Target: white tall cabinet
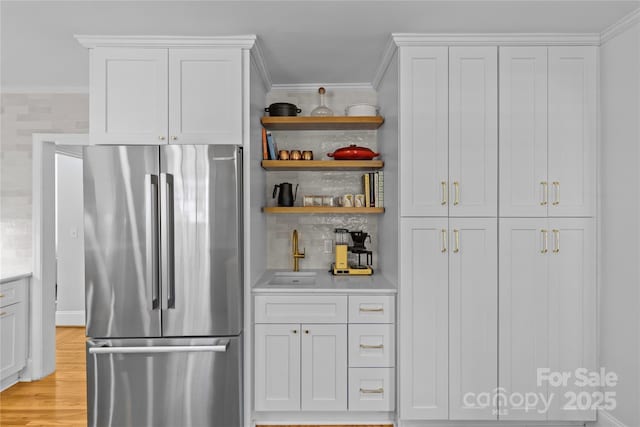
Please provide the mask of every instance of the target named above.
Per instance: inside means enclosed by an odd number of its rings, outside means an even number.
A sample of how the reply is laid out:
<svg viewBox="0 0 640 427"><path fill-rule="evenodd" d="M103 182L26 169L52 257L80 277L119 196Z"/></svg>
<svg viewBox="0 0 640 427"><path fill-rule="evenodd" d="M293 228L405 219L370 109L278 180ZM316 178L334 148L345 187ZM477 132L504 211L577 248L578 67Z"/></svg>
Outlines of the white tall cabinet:
<svg viewBox="0 0 640 427"><path fill-rule="evenodd" d="M246 79L243 64L243 51L252 47L256 37L195 37L157 38L78 36L79 42L90 49L90 137L93 144L242 144L243 108L243 85Z"/></svg>
<svg viewBox="0 0 640 427"><path fill-rule="evenodd" d="M421 46L418 36L397 37L398 42L400 219L399 326L399 420L484 420L577 421L594 420L594 411L566 411L564 392L581 390L536 385L538 367L559 371L595 368L596 304L595 264L596 130L597 48L593 46L439 46L430 38ZM555 394L554 403L546 413L497 404L473 407L479 393L493 394L501 387L510 392Z"/></svg>

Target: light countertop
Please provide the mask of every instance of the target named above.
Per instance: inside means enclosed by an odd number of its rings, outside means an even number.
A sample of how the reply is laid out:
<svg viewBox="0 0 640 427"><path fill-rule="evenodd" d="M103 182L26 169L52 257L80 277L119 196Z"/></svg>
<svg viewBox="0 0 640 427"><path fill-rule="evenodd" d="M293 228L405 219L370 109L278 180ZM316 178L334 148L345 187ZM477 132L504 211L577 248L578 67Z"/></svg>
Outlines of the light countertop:
<svg viewBox="0 0 640 427"><path fill-rule="evenodd" d="M397 291L395 286L380 274L375 273L370 276L334 276L324 269L319 270L301 270L301 272L316 272L316 278L315 283L311 284L289 285L269 285L268 283L272 278L276 272L288 272L288 270L267 270L259 279L252 289L252 293L328 293L326 294L354 293L395 294Z"/></svg>
<svg viewBox="0 0 640 427"><path fill-rule="evenodd" d="M25 278L32 276L32 273L30 272L19 273L15 272L3 272L2 278L1 276L0 279L0 284L3 284L15 281L20 279Z"/></svg>

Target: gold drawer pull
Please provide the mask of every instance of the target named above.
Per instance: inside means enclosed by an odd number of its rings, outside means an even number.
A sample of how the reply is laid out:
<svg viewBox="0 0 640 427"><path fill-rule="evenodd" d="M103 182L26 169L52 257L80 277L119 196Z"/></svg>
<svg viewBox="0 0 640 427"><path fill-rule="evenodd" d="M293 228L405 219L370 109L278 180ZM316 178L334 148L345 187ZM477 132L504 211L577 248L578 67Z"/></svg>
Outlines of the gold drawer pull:
<svg viewBox="0 0 640 427"><path fill-rule="evenodd" d="M385 310L381 307L377 308L364 308L362 307L358 309L360 310L358 311L363 312L382 312Z"/></svg>
<svg viewBox="0 0 640 427"><path fill-rule="evenodd" d="M380 394L384 393L384 389L381 387L382 388L372 389L366 389L360 388L360 393L367 394Z"/></svg>
<svg viewBox="0 0 640 427"><path fill-rule="evenodd" d="M0 298L4 298L6 296L4 294L0 294Z"/></svg>
<svg viewBox="0 0 640 427"><path fill-rule="evenodd" d="M446 243L447 239L447 231L446 229L442 229L441 231L442 241L442 245L441 252L443 253L447 252L447 247Z"/></svg>
<svg viewBox="0 0 640 427"><path fill-rule="evenodd" d="M454 253L458 253L460 250L460 243L459 236L460 234L458 229L454 229L455 243L455 247L453 251Z"/></svg>
<svg viewBox="0 0 640 427"><path fill-rule="evenodd" d="M554 246L553 253L559 253L560 251L560 231L557 229L553 229L552 231L554 235Z"/></svg>
<svg viewBox="0 0 640 427"><path fill-rule="evenodd" d="M555 200L552 204L555 206L559 205L560 203L560 183L559 181L555 181L551 184L554 186L555 190Z"/></svg>
<svg viewBox="0 0 640 427"><path fill-rule="evenodd" d="M372 345L360 344L360 348L363 349L383 349L384 347L384 345L382 344L376 345Z"/></svg>
<svg viewBox="0 0 640 427"><path fill-rule="evenodd" d="M542 229L541 232L543 236L543 247L540 252L545 255L548 251L548 230L544 229Z"/></svg>
<svg viewBox="0 0 640 427"><path fill-rule="evenodd" d="M7 312L0 312L0 317L2 317L8 314Z"/></svg>

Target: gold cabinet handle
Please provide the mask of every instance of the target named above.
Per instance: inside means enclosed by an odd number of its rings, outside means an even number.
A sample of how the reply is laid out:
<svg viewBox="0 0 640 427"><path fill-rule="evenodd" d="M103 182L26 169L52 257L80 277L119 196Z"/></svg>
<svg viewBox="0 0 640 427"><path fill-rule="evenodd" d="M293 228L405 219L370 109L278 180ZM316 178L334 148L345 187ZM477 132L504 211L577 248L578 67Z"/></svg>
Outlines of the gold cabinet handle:
<svg viewBox="0 0 640 427"><path fill-rule="evenodd" d="M383 388L371 389L366 389L360 388L360 393L367 394L380 394L384 393L384 392Z"/></svg>
<svg viewBox="0 0 640 427"><path fill-rule="evenodd" d="M0 312L0 317L5 317L3 316L7 315L7 312Z"/></svg>
<svg viewBox="0 0 640 427"><path fill-rule="evenodd" d="M165 140L165 136L159 136L158 138L159 140L164 141Z"/></svg>
<svg viewBox="0 0 640 427"><path fill-rule="evenodd" d="M447 251L447 242L446 244L447 238L447 231L446 229L442 229L441 231L442 243L442 247L441 252L444 253Z"/></svg>
<svg viewBox="0 0 640 427"><path fill-rule="evenodd" d="M454 229L454 234L455 246L453 251L454 253L458 253L460 249L459 234L460 234L458 229Z"/></svg>
<svg viewBox="0 0 640 427"><path fill-rule="evenodd" d="M382 312L384 311L383 307L373 308L366 308L360 307L359 310L361 312Z"/></svg>
<svg viewBox="0 0 640 427"><path fill-rule="evenodd" d="M460 184L458 181L454 181L454 205L459 205L460 201Z"/></svg>
<svg viewBox="0 0 640 427"><path fill-rule="evenodd" d="M554 186L555 192L555 199L553 203L551 203L555 206L559 205L560 201L560 183L559 181L555 181L551 184Z"/></svg>
<svg viewBox="0 0 640 427"><path fill-rule="evenodd" d="M441 205L443 205L443 206L447 204L447 191L448 193L447 186L447 182L445 181L441 181L442 193L442 198Z"/></svg>
<svg viewBox="0 0 640 427"><path fill-rule="evenodd" d="M383 344L376 345L372 345L360 344L360 348L363 349L382 349L384 348Z"/></svg>
<svg viewBox="0 0 640 427"><path fill-rule="evenodd" d="M554 235L554 246L553 253L559 253L560 249L560 231L557 229L553 229L552 231Z"/></svg>
<svg viewBox="0 0 640 427"><path fill-rule="evenodd" d="M548 251L548 230L544 229L541 230L541 231L543 238L543 247L540 252L545 255Z"/></svg>
<svg viewBox="0 0 640 427"><path fill-rule="evenodd" d="M4 298L6 296L4 294L0 294L0 298Z"/></svg>
<svg viewBox="0 0 640 427"><path fill-rule="evenodd" d="M546 181L541 181L540 184L542 185L543 189L543 199L540 203L540 205L545 206L548 204L548 182Z"/></svg>
<svg viewBox="0 0 640 427"><path fill-rule="evenodd" d="M172 136L171 139L175 141L176 140L179 138L176 136Z"/></svg>

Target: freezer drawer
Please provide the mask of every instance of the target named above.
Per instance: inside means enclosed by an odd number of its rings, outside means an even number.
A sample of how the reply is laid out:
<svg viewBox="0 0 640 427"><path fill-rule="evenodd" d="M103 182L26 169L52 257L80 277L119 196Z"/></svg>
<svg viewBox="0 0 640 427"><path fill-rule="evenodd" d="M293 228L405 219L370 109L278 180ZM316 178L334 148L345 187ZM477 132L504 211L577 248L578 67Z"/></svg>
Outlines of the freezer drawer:
<svg viewBox="0 0 640 427"><path fill-rule="evenodd" d="M88 426L158 426L192 426L225 427L242 425L242 336L215 338L93 340L87 341L87 378Z"/></svg>

